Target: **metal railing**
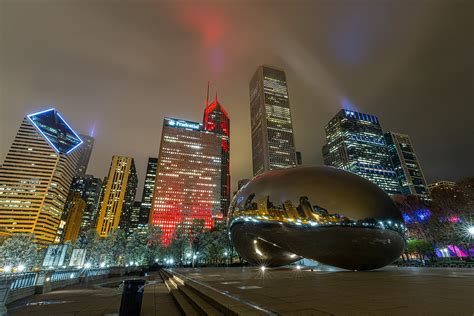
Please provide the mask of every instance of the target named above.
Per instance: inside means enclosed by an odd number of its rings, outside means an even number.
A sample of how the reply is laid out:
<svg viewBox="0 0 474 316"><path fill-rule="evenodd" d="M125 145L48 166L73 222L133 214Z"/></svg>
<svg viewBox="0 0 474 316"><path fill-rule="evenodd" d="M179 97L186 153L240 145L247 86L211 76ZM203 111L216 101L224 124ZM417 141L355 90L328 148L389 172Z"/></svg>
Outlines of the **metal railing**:
<svg viewBox="0 0 474 316"><path fill-rule="evenodd" d="M35 286L38 277L38 273L34 272L25 272L23 273L10 273L1 275L1 278L4 279L11 280L10 290L15 290L33 286Z"/></svg>
<svg viewBox="0 0 474 316"><path fill-rule="evenodd" d="M51 276L51 282L54 282L64 280L77 278L80 276L81 272L81 270L61 270L57 271L54 271Z"/></svg>
<svg viewBox="0 0 474 316"><path fill-rule="evenodd" d="M86 270L85 275L88 277L93 276L97 276L102 275L109 274L110 270L109 268L100 268L98 269L92 269Z"/></svg>

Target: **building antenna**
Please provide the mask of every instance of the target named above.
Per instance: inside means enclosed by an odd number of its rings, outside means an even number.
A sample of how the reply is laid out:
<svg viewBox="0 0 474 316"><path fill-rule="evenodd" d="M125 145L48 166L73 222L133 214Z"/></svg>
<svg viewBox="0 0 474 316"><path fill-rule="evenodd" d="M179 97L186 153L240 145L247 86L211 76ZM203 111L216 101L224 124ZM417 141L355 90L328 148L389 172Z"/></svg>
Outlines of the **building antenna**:
<svg viewBox="0 0 474 316"><path fill-rule="evenodd" d="M206 108L208 107L209 95L209 89L210 83L208 79L207 93L206 102Z"/></svg>
<svg viewBox="0 0 474 316"><path fill-rule="evenodd" d="M93 126L90 132L90 135L88 136L94 137L96 125L95 121L93 125Z"/></svg>

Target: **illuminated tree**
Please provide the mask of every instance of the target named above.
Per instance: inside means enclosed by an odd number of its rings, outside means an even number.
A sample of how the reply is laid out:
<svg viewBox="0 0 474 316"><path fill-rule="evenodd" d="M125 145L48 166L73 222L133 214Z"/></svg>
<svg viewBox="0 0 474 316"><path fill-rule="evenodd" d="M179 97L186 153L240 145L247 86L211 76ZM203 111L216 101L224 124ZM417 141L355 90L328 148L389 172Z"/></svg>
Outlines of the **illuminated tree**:
<svg viewBox="0 0 474 316"><path fill-rule="evenodd" d="M106 259L104 263L108 265L118 266L123 265L125 259L124 254L126 250L127 241L125 232L120 229L113 229L109 234L103 241L103 249Z"/></svg>
<svg viewBox="0 0 474 316"><path fill-rule="evenodd" d="M413 240L408 240L407 245L405 252L408 254L416 254L421 261L425 257L423 256L427 256L431 257L433 255L434 249L431 243L425 240L415 239L411 239Z"/></svg>
<svg viewBox="0 0 474 316"><path fill-rule="evenodd" d="M19 266L23 266L25 270L29 270L33 268L38 262L38 249L34 241L34 235L30 234L16 234L6 239L0 247L0 266L3 267L9 266L11 268L18 268Z"/></svg>
<svg viewBox="0 0 474 316"><path fill-rule="evenodd" d="M205 256L206 252L206 248L210 241L209 234L209 230L205 228L205 224L204 220L194 219L191 225L189 235L189 240L191 249L192 261L192 265L194 268L197 258L199 262L199 256Z"/></svg>
<svg viewBox="0 0 474 316"><path fill-rule="evenodd" d="M169 254L181 265L183 265L186 250L190 249L190 238L188 230L186 224L180 222L175 228L172 235L172 239L171 243L169 247Z"/></svg>
<svg viewBox="0 0 474 316"><path fill-rule="evenodd" d="M146 258L149 265L152 265L164 255L164 248L162 242L161 243L162 237L162 230L157 226L152 225L148 225L145 233L147 237L147 241Z"/></svg>
<svg viewBox="0 0 474 316"><path fill-rule="evenodd" d="M147 247L148 239L146 235L138 231L134 231L129 237L127 244L126 243L125 256L126 264L131 265L143 265L147 264Z"/></svg>

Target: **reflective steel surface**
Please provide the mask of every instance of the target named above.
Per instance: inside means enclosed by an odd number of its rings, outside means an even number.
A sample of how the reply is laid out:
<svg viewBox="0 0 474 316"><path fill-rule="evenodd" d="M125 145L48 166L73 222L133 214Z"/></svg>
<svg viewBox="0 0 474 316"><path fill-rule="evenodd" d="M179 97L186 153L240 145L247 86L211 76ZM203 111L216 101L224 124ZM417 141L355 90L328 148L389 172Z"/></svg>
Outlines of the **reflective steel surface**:
<svg viewBox="0 0 474 316"><path fill-rule="evenodd" d="M256 177L246 185L235 195L230 207L228 220L229 235L239 254L251 263L268 266L279 266L293 262L303 257L313 259L322 263L352 270L364 270L380 268L392 262L399 257L405 246L404 234L405 228L401 214L389 196L368 180L349 172L330 167L318 166L301 166L292 168L270 171Z"/></svg>

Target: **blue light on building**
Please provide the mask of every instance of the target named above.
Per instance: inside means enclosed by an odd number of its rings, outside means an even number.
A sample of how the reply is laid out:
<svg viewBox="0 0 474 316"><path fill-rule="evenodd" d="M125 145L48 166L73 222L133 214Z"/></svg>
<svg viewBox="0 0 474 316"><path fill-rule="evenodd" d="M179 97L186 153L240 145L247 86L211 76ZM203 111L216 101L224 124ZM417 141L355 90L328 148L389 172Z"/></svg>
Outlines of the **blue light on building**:
<svg viewBox="0 0 474 316"><path fill-rule="evenodd" d="M323 148L323 155L325 164L338 168L353 172L371 181L377 185L388 194L400 194L399 184L388 151L381 126L377 117L373 115L358 112L348 109L343 109L336 114L325 127L327 144Z"/></svg>
<svg viewBox="0 0 474 316"><path fill-rule="evenodd" d="M52 108L46 110L26 115L30 121L40 133L55 150L57 152L63 154L69 154L83 143L82 139L78 135L63 118L58 111Z"/></svg>

